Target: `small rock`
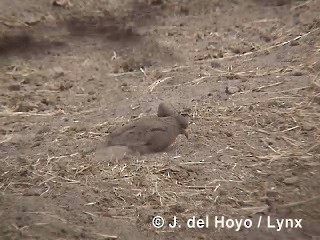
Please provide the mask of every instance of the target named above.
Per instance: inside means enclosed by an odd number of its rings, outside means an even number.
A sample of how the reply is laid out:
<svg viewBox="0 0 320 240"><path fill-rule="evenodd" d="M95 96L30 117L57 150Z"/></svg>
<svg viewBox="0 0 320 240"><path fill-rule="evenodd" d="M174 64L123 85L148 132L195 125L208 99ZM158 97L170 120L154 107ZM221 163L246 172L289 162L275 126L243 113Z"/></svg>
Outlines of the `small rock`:
<svg viewBox="0 0 320 240"><path fill-rule="evenodd" d="M220 63L216 61L212 61L211 64L212 69L213 68L217 68L221 67L221 64Z"/></svg>
<svg viewBox="0 0 320 240"><path fill-rule="evenodd" d="M192 113L192 109L188 107L187 107L183 108L183 109L181 113L182 114L188 114Z"/></svg>
<svg viewBox="0 0 320 240"><path fill-rule="evenodd" d="M299 42L296 40L294 40L290 42L290 46L295 46L299 45Z"/></svg>
<svg viewBox="0 0 320 240"><path fill-rule="evenodd" d="M204 34L200 33L196 33L195 36L195 41L197 42L204 39Z"/></svg>
<svg viewBox="0 0 320 240"><path fill-rule="evenodd" d="M99 188L93 187L92 190L94 193L99 193L100 192Z"/></svg>
<svg viewBox="0 0 320 240"><path fill-rule="evenodd" d="M292 177L286 178L282 181L286 184L289 185L295 184L294 183L298 182L299 178L296 176Z"/></svg>
<svg viewBox="0 0 320 240"><path fill-rule="evenodd" d="M320 96L315 96L313 100L313 102L319 104L320 106Z"/></svg>
<svg viewBox="0 0 320 240"><path fill-rule="evenodd" d="M18 84L15 84L8 86L8 90L11 91L19 91L21 88L22 87Z"/></svg>
<svg viewBox="0 0 320 240"><path fill-rule="evenodd" d="M236 86L227 86L225 90L226 93L229 94L234 94L241 91L240 87Z"/></svg>
<svg viewBox="0 0 320 240"><path fill-rule="evenodd" d="M33 16L29 16L28 19L25 20L25 24L26 24L30 26L34 26L42 21L41 20L39 17Z"/></svg>
<svg viewBox="0 0 320 240"><path fill-rule="evenodd" d="M233 135L233 133L231 132L225 132L226 136L228 137L232 137Z"/></svg>
<svg viewBox="0 0 320 240"><path fill-rule="evenodd" d="M53 6L60 6L64 7L67 6L71 6L71 4L69 0L56 0L52 2Z"/></svg>
<svg viewBox="0 0 320 240"><path fill-rule="evenodd" d="M21 83L24 84L30 84L31 80L31 78L29 77L27 77L23 79Z"/></svg>
<svg viewBox="0 0 320 240"><path fill-rule="evenodd" d="M315 129L315 126L314 126L310 124L304 123L302 127L302 130L305 131L311 131Z"/></svg>
<svg viewBox="0 0 320 240"><path fill-rule="evenodd" d="M297 70L295 71L293 71L292 74L294 76L302 76L306 74L306 72Z"/></svg>
<svg viewBox="0 0 320 240"><path fill-rule="evenodd" d="M267 197L268 197L271 198L269 197L273 198L278 197L280 195L278 191L270 190L266 192Z"/></svg>
<svg viewBox="0 0 320 240"><path fill-rule="evenodd" d="M181 204L177 203L179 204L172 205L170 208L171 211L175 213L181 213L185 212L188 208L188 206L182 203Z"/></svg>
<svg viewBox="0 0 320 240"><path fill-rule="evenodd" d="M31 111L36 108L36 106L31 104L25 103L19 103L15 110L13 111L18 112L27 112Z"/></svg>
<svg viewBox="0 0 320 240"><path fill-rule="evenodd" d="M60 83L59 87L57 88L61 91L64 91L69 89L73 87L73 84L69 82L63 82L65 83Z"/></svg>
<svg viewBox="0 0 320 240"><path fill-rule="evenodd" d="M221 196L225 196L229 193L225 190L220 188L219 195Z"/></svg>
<svg viewBox="0 0 320 240"><path fill-rule="evenodd" d="M166 33L166 36L174 36L174 32L170 31Z"/></svg>
<svg viewBox="0 0 320 240"><path fill-rule="evenodd" d="M57 67L55 67L52 69L53 73L53 78L58 78L64 75L65 73L63 68L59 66Z"/></svg>
<svg viewBox="0 0 320 240"><path fill-rule="evenodd" d="M41 188L29 188L31 189L27 189L23 194L25 196L39 196L45 191Z"/></svg>
<svg viewBox="0 0 320 240"><path fill-rule="evenodd" d="M39 130L38 130L36 134L39 135L41 135L47 133L51 131L50 127L47 125L42 126Z"/></svg>
<svg viewBox="0 0 320 240"><path fill-rule="evenodd" d="M69 120L69 118L67 117L62 117L61 120L65 122L68 122Z"/></svg>
<svg viewBox="0 0 320 240"><path fill-rule="evenodd" d="M123 92L131 92L130 88L127 83L122 83L120 87Z"/></svg>
<svg viewBox="0 0 320 240"><path fill-rule="evenodd" d="M41 101L41 103L48 106L49 105L53 105L54 103L48 99L47 98L43 98Z"/></svg>
<svg viewBox="0 0 320 240"><path fill-rule="evenodd" d="M7 130L0 128L0 135L6 135L7 131Z"/></svg>

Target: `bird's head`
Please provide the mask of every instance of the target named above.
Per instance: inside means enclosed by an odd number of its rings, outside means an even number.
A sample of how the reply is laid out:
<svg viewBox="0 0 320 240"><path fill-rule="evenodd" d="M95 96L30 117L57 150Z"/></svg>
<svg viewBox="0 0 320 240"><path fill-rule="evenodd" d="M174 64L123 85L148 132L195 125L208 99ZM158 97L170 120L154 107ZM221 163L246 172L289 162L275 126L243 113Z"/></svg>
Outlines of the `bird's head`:
<svg viewBox="0 0 320 240"><path fill-rule="evenodd" d="M179 125L181 129L181 134L185 135L187 139L188 138L189 138L188 134L186 130L188 126L188 122L187 118L179 114L178 113L175 117L175 118Z"/></svg>
<svg viewBox="0 0 320 240"><path fill-rule="evenodd" d="M158 110L158 114L157 112L158 117L166 117L175 115L175 110L171 103L165 102L161 102L159 105Z"/></svg>
<svg viewBox="0 0 320 240"><path fill-rule="evenodd" d="M188 122L187 118L177 113L172 104L167 102L161 102L159 105L158 110L158 114L157 112L158 117L174 117L179 125L181 130L180 129L180 134L182 134L186 136L187 139L188 137L188 133L187 133L186 129L188 126Z"/></svg>

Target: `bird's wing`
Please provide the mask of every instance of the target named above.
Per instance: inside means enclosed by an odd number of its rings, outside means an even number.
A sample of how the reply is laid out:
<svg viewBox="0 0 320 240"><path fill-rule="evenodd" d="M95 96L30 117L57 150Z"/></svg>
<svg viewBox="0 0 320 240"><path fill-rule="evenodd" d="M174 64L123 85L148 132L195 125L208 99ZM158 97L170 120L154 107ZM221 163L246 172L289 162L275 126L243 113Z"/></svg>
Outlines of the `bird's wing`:
<svg viewBox="0 0 320 240"><path fill-rule="evenodd" d="M157 117L153 118L145 118L135 122L122 127L110 134L110 138L109 145L120 145L127 146L133 149L135 149L141 152L151 152L160 151L168 146L172 144L176 137L179 133L179 129L177 125L176 120L172 117L168 117L162 118Z"/></svg>

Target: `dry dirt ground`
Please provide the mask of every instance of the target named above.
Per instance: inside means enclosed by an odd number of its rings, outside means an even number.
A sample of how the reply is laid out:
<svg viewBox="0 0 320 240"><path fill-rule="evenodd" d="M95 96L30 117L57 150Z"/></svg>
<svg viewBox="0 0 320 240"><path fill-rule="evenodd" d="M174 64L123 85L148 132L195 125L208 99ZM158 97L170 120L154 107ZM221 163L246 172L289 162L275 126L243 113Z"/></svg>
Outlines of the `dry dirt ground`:
<svg viewBox="0 0 320 240"><path fill-rule="evenodd" d="M65 6L53 6L49 0L0 0L0 239L169 239L320 239L320 79L320 1L206 0L139 1L127 0L72 0ZM111 129L134 118L155 114L157 106L162 100L168 100L190 119L189 140L181 137L166 152L141 156L128 156L123 159L112 159L108 156L96 157L96 146L104 142ZM230 219L249 219L253 224L252 228L230 229L215 225L215 216ZM302 227L278 230L266 227L268 216L273 223L278 219L302 219ZM188 228L186 222L193 216L204 219L208 215L210 224L201 229ZM165 227L156 229L151 222L158 214L166 219ZM181 227L171 228L167 225L175 215Z"/></svg>

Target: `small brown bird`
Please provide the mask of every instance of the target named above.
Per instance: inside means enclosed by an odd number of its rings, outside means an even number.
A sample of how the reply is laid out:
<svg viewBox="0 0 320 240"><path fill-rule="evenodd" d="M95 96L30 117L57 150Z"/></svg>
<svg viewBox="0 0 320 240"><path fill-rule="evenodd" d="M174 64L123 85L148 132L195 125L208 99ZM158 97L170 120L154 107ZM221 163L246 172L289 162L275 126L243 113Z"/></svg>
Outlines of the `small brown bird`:
<svg viewBox="0 0 320 240"><path fill-rule="evenodd" d="M186 130L188 123L187 119L183 116L175 112L172 106L167 103L161 103L158 108L158 112L157 116L144 117L117 129L109 135L108 146L127 146L131 150L142 154L163 151L173 143L179 134L184 134L188 138Z"/></svg>

